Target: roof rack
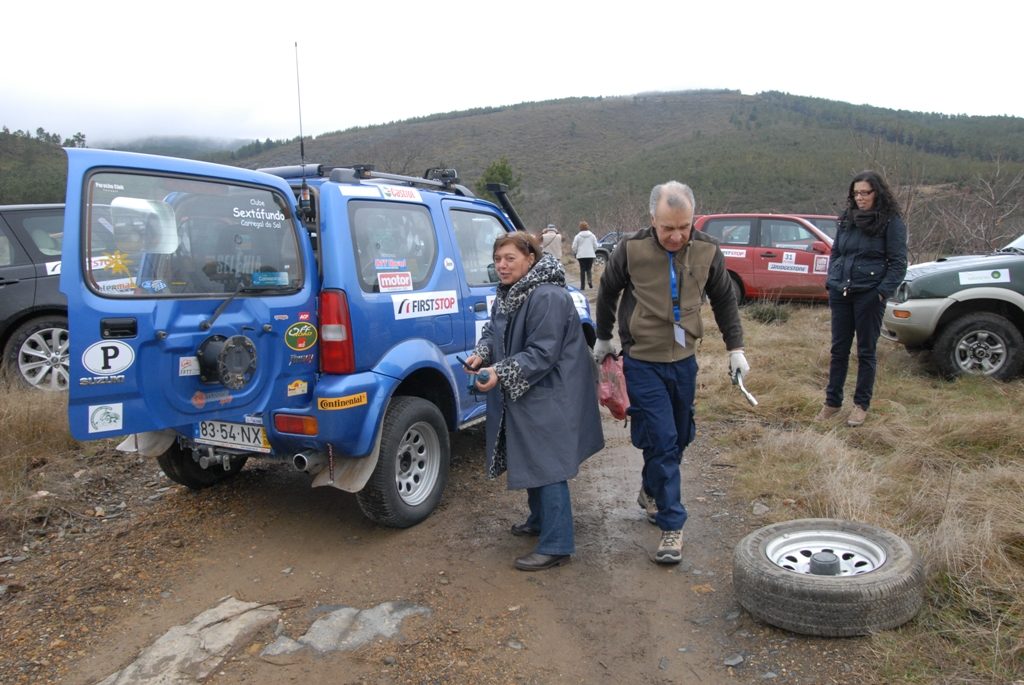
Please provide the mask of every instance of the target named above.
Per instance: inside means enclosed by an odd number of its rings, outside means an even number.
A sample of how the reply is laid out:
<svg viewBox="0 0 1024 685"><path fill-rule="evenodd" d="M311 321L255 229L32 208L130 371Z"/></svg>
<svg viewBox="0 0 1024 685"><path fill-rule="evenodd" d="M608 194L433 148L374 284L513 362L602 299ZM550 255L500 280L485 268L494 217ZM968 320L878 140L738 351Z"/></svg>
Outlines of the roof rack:
<svg viewBox="0 0 1024 685"><path fill-rule="evenodd" d="M426 171L423 177L412 176L375 171L374 166L369 164L357 164L350 167L335 167L330 170L329 180L333 182L350 183L357 183L364 180L386 180L411 185L450 191L462 196L475 197L474 193L459 183L458 173L455 169L443 168L431 168Z"/></svg>

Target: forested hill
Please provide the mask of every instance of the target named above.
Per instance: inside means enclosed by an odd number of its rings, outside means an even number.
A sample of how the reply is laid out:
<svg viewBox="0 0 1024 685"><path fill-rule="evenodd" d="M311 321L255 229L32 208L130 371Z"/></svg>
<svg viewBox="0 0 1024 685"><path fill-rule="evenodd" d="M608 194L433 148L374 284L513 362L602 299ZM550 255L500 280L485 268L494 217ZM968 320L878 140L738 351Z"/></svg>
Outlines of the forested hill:
<svg viewBox="0 0 1024 685"><path fill-rule="evenodd" d="M652 184L672 178L692 184L697 194L699 211L835 211L852 174L867 167L882 170L894 184L953 190L990 173L996 160L1004 174L1024 169L1024 119L1011 117L975 117L906 112L771 92L750 96L733 91L696 91L607 98L577 98L453 112L324 134L305 140L306 161L334 165L372 162L378 169L417 174L432 166L456 167L467 186L475 183L487 166L504 157L521 179L518 207L528 225L539 226L551 221L570 227L584 217L599 229L643 223L647 195ZM255 141L232 153L216 153L206 157L250 168L298 163L299 141ZM4 191L8 173L20 173L12 144L13 134L0 133L0 202L13 201ZM33 176L63 174L63 158L57 153L26 160ZM195 156L164 147L161 153Z"/></svg>

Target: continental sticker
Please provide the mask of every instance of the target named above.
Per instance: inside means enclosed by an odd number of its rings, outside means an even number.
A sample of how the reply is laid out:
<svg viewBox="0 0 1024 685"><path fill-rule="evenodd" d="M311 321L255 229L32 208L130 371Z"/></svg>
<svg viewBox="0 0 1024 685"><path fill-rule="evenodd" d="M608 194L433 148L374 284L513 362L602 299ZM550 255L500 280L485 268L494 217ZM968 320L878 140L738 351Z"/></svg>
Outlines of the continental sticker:
<svg viewBox="0 0 1024 685"><path fill-rule="evenodd" d="M322 411L329 411L346 409L367 404L368 400L368 396L366 392L362 392L357 394L335 398L320 398L318 401L318 409Z"/></svg>
<svg viewBox="0 0 1024 685"><path fill-rule="evenodd" d="M317 330L315 326L308 322L298 322L289 326L285 333L284 339L288 348L297 351L303 351L311 349L317 343Z"/></svg>
<svg viewBox="0 0 1024 685"><path fill-rule="evenodd" d="M984 270L965 272L958 272L959 281L961 285L969 285L995 283L1010 283L1010 271L1007 269L994 269L992 270Z"/></svg>
<svg viewBox="0 0 1024 685"><path fill-rule="evenodd" d="M458 313L458 300L456 290L446 291L430 292L413 295L392 295L392 299L395 319L399 320Z"/></svg>
<svg viewBox="0 0 1024 685"><path fill-rule="evenodd" d="M768 271L774 271L796 273L808 273L808 265L804 264L793 264L776 262L772 262L767 265Z"/></svg>

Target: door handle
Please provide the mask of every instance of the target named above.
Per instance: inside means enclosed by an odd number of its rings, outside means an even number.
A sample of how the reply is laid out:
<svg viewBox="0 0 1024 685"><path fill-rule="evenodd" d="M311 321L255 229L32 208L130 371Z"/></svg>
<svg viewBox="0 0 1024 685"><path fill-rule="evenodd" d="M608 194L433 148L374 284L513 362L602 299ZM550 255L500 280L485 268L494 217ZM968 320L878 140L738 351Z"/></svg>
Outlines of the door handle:
<svg viewBox="0 0 1024 685"><path fill-rule="evenodd" d="M105 339L118 339L133 338L137 336L137 319L129 317L121 317L117 318L105 318L100 320L101 337Z"/></svg>
<svg viewBox="0 0 1024 685"><path fill-rule="evenodd" d="M473 304L473 311L476 312L486 311L486 301L480 301Z"/></svg>
<svg viewBox="0 0 1024 685"><path fill-rule="evenodd" d="M20 279L8 279L0 278L0 286L8 285L12 285L20 282Z"/></svg>

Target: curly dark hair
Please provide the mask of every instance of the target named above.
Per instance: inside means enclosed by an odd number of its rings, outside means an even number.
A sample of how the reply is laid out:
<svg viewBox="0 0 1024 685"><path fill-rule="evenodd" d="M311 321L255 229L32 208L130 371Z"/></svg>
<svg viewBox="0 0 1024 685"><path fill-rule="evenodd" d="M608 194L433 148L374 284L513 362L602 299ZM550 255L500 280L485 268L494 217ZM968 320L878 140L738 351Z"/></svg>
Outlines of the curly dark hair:
<svg viewBox="0 0 1024 685"><path fill-rule="evenodd" d="M849 184L847 200L847 213L851 215L858 209L854 198L854 185L858 182L867 182L876 193L875 208L882 217L901 216L901 210L898 202L890 188L880 174L872 170L865 170L856 175Z"/></svg>

